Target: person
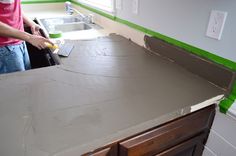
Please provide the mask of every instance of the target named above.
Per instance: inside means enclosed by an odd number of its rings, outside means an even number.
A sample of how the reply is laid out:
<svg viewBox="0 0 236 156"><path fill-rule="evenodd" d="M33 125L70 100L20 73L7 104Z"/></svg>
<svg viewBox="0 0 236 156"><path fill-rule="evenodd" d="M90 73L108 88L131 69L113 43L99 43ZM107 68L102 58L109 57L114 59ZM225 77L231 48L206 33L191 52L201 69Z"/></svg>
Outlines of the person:
<svg viewBox="0 0 236 156"><path fill-rule="evenodd" d="M22 71L30 69L30 62L28 52L26 46L25 41L28 42L39 49L43 49L47 47L45 43L49 43L53 45L53 44L50 40L40 36L40 26L33 22L30 18L26 17L21 8L21 4L20 0L0 0L0 74L4 73L8 73L18 71ZM31 28L32 34L24 32L24 27L23 23L24 23Z"/></svg>

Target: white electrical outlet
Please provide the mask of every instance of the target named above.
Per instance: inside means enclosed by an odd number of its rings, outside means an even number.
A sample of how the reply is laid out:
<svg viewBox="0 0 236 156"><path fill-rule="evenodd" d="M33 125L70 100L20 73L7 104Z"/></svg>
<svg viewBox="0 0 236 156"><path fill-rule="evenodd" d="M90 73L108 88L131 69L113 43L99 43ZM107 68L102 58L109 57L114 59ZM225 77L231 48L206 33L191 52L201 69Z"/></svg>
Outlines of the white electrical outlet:
<svg viewBox="0 0 236 156"><path fill-rule="evenodd" d="M122 0L116 0L116 9L121 10L122 10L122 6L123 4Z"/></svg>
<svg viewBox="0 0 236 156"><path fill-rule="evenodd" d="M211 13L209 22L206 35L209 37L220 40L223 32L224 25L226 20L227 14L227 12L218 11L216 10L212 10Z"/></svg>
<svg viewBox="0 0 236 156"><path fill-rule="evenodd" d="M133 14L138 14L139 10L139 0L132 0L132 10Z"/></svg>

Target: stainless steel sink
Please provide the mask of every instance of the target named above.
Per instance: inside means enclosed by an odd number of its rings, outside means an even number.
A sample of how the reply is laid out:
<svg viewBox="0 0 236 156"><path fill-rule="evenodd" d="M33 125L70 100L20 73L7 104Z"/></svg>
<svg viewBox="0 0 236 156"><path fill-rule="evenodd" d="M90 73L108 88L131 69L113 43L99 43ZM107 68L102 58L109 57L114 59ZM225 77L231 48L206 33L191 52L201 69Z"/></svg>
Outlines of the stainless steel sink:
<svg viewBox="0 0 236 156"><path fill-rule="evenodd" d="M101 27L93 23L89 24L85 23L85 22L80 20L78 17L74 16L66 16L64 17L46 18L36 18L37 22L40 24L42 28L45 33L46 36L50 37L50 34L60 33L64 33L77 31L81 31L85 30L94 29L99 30L97 29L102 29Z"/></svg>
<svg viewBox="0 0 236 156"><path fill-rule="evenodd" d="M63 33L67 32L78 31L92 29L89 25L83 22L78 18L74 16L68 16L70 17L65 17L47 18L37 19L38 22L47 33L55 31L57 32L60 31Z"/></svg>
<svg viewBox="0 0 236 156"><path fill-rule="evenodd" d="M63 24L55 25L55 30L57 31L61 31L62 33L65 32L78 31L83 30L87 30L92 29L89 25L83 22L77 22L79 23L75 23Z"/></svg>
<svg viewBox="0 0 236 156"><path fill-rule="evenodd" d="M71 23L80 22L82 21L78 18L73 16L68 16L70 17L62 17L48 18L40 19L40 21L43 25L50 24L62 24Z"/></svg>
<svg viewBox="0 0 236 156"><path fill-rule="evenodd" d="M62 18L62 19L64 23L68 23L81 22L81 20L79 18L75 17L66 17Z"/></svg>

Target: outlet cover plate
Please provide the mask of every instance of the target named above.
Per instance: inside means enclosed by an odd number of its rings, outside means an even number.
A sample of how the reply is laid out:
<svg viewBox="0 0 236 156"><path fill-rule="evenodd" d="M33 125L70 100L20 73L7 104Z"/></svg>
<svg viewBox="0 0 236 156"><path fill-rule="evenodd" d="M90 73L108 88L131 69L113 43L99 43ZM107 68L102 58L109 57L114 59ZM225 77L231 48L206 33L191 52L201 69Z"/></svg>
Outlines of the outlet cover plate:
<svg viewBox="0 0 236 156"><path fill-rule="evenodd" d="M122 0L116 0L116 9L121 10L122 10L122 6L123 4Z"/></svg>
<svg viewBox="0 0 236 156"><path fill-rule="evenodd" d="M139 0L132 0L132 13L137 15L139 11Z"/></svg>
<svg viewBox="0 0 236 156"><path fill-rule="evenodd" d="M212 10L211 13L209 22L206 34L206 36L219 40L220 40L222 35L226 19L227 15L227 12L219 11L216 10Z"/></svg>

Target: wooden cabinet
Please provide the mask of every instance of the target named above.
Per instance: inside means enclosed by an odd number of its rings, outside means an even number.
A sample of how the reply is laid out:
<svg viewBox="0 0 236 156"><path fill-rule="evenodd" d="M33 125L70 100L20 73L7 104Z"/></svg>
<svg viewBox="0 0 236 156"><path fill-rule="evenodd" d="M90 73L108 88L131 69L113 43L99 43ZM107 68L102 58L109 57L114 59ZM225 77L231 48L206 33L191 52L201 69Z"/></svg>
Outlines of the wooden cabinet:
<svg viewBox="0 0 236 156"><path fill-rule="evenodd" d="M159 153L162 151L172 147L201 133L203 133L204 137L203 136L202 142L204 142L208 135L208 133L212 123L214 115L213 107L209 107L207 108L187 116L168 123L161 126L145 133L137 136L128 140L124 141L120 143L119 152L121 156L127 156L154 155Z"/></svg>
<svg viewBox="0 0 236 156"><path fill-rule="evenodd" d="M108 156L112 155L117 156L115 155L122 156L201 156L212 124L215 114L215 105L210 106L193 113L187 115L164 124L158 126L145 132L123 140L117 142L110 145L110 147L116 150L111 153L107 152L106 150L102 152L102 154ZM115 144L118 148L113 148Z"/></svg>
<svg viewBox="0 0 236 156"><path fill-rule="evenodd" d="M85 155L89 156L108 156L110 151L111 151L111 148L106 148L106 149L92 153L84 155L87 156Z"/></svg>
<svg viewBox="0 0 236 156"><path fill-rule="evenodd" d="M202 134L200 135L199 135L181 143L156 155L157 156L198 156L202 155L202 152L204 148L204 144L203 143L205 136L206 135Z"/></svg>
<svg viewBox="0 0 236 156"><path fill-rule="evenodd" d="M111 145L113 146L100 150L96 150L96 151L85 154L82 156L117 156L118 152L117 154L117 146L115 145Z"/></svg>

